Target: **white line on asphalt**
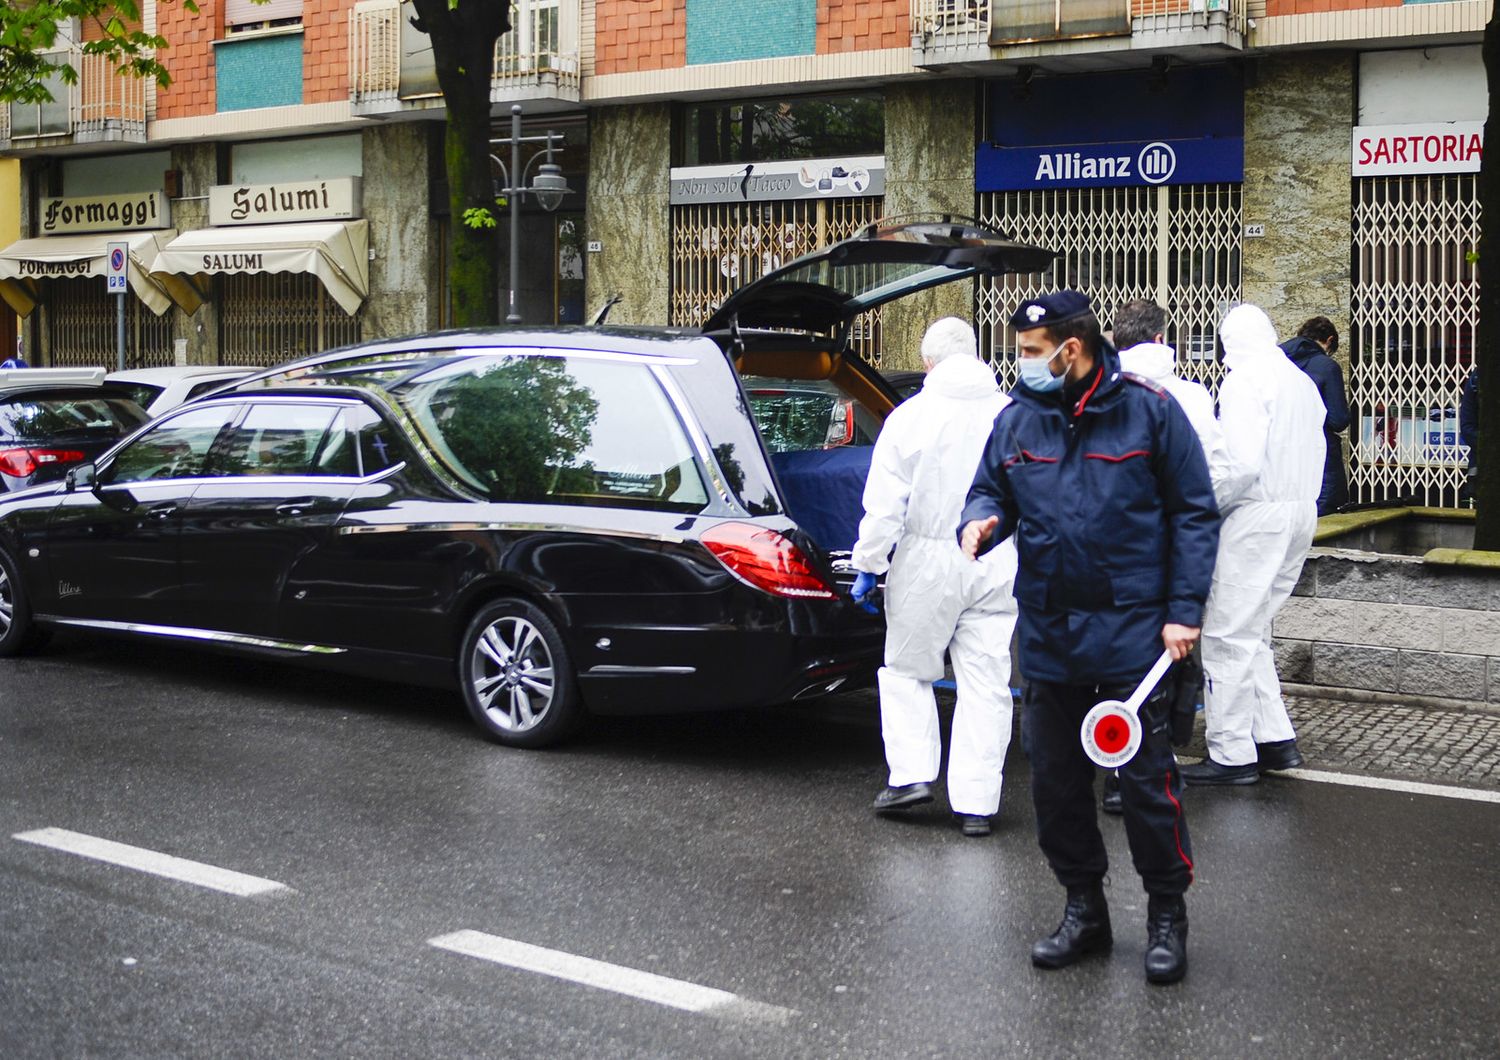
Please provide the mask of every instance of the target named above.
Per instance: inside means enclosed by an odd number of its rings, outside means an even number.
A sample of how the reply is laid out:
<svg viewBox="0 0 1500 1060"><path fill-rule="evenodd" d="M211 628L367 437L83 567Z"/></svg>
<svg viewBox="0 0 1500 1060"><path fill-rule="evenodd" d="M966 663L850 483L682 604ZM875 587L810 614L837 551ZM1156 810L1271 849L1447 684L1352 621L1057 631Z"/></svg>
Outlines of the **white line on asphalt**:
<svg viewBox="0 0 1500 1060"><path fill-rule="evenodd" d="M157 852L59 828L46 828L13 835L13 839L240 896L252 896L290 888L281 883Z"/></svg>
<svg viewBox="0 0 1500 1060"><path fill-rule="evenodd" d="M1301 769L1280 770L1275 774L1313 782L1378 789L1487 803L1500 803L1500 792L1480 790L1394 779L1380 778L1317 770Z"/></svg>
<svg viewBox="0 0 1500 1060"><path fill-rule="evenodd" d="M577 983L692 1012L751 1019L765 1022L784 1023L795 1013L791 1010L748 1000L721 990L472 930L462 930L428 940L432 946L488 961Z"/></svg>

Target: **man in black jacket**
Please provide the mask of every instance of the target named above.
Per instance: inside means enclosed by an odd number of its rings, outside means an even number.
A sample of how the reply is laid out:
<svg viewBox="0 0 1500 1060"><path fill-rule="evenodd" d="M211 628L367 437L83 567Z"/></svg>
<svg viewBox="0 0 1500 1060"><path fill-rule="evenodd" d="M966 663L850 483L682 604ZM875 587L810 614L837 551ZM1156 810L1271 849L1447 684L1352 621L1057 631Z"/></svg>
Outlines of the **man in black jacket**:
<svg viewBox="0 0 1500 1060"><path fill-rule="evenodd" d="M1348 501L1347 477L1340 434L1349 427L1351 419L1345 393L1341 368L1331 355L1337 350L1339 342L1337 330L1326 316L1316 316L1303 323L1297 336L1281 344L1282 349L1293 362L1316 383L1326 410L1324 432L1326 447L1323 482L1317 504L1317 513L1319 517L1336 511Z"/></svg>
<svg viewBox="0 0 1500 1060"><path fill-rule="evenodd" d="M1014 533L1018 550L1019 660L1027 685L1026 716L1040 844L1068 898L1061 925L1031 948L1035 966L1056 969L1112 946L1112 933L1102 885L1108 862L1093 807L1094 766L1081 747L1082 717L1100 700L1126 699L1165 648L1176 660L1185 656L1199 635L1217 550L1219 519L1206 461L1191 424L1177 402L1156 384L1123 373L1084 295L1067 290L1022 302L1010 320L1018 334L1020 381L1012 401L997 417L959 521L959 543L972 558ZM1176 982L1186 971L1187 916L1183 896L1192 879L1190 844L1179 798L1183 784L1169 743L1170 678L1139 709L1144 731L1140 749L1120 770L1125 825L1133 859L1149 897L1146 976L1153 983Z"/></svg>

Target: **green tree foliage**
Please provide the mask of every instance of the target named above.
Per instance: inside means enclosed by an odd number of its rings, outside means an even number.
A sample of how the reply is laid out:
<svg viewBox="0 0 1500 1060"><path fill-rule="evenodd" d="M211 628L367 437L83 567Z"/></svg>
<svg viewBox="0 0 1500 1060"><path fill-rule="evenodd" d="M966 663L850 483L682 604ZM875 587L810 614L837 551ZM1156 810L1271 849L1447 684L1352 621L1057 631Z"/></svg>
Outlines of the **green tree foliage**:
<svg viewBox="0 0 1500 1060"><path fill-rule="evenodd" d="M82 54L106 56L124 74L155 80L161 87L170 84L169 72L154 54L169 45L162 37L140 31L141 7L139 0L3 0L0 4L0 102L43 103L54 100L47 83L56 78L69 85L78 83L78 72L70 64L68 55L57 51L60 25L76 19L96 38L79 44ZM185 10L197 12L195 0L179 0Z"/></svg>

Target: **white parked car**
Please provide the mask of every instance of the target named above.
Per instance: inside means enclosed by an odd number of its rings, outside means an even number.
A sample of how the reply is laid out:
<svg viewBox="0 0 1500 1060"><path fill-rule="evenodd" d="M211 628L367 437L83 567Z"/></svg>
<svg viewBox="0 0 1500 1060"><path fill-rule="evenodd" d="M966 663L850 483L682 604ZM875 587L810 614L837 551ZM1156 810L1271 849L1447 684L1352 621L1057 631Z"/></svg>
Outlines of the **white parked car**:
<svg viewBox="0 0 1500 1060"><path fill-rule="evenodd" d="M192 366L148 368L111 372L104 378L107 383L128 392L131 398L154 418L173 408L210 391L260 370L252 367L205 365Z"/></svg>

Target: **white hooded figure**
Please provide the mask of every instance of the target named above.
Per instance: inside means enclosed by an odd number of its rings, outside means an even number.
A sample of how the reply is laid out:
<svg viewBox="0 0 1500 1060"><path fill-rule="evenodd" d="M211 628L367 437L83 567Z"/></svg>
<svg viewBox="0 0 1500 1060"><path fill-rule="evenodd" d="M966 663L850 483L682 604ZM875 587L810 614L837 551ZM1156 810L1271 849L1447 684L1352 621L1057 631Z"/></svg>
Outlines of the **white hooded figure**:
<svg viewBox="0 0 1500 1060"><path fill-rule="evenodd" d="M1012 726L1010 642L1018 613L1012 590L1018 557L1009 539L975 563L959 547L954 531L995 418L1010 400L999 391L992 369L978 359L973 328L961 319L950 317L933 322L922 339L921 354L927 374L921 391L896 408L887 419L877 440L863 497L864 514L851 561L856 570L876 575L889 570L885 595L888 624L883 668L878 673L883 735L890 775L888 791L922 786L878 810L900 809L931 799L925 786L937 778L942 752L933 683L944 675L944 651L951 654L957 688L947 780L950 809L963 819L965 834L983 835L999 807L1004 761Z"/></svg>
<svg viewBox="0 0 1500 1060"><path fill-rule="evenodd" d="M1135 300L1118 307L1115 313L1113 336L1123 370L1146 379L1165 389L1178 403L1187 416L1202 447L1216 495L1227 465L1227 452L1221 427L1216 417L1213 397L1201 384L1181 378L1176 373L1176 350L1162 342L1166 325L1166 311L1149 300Z"/></svg>
<svg viewBox="0 0 1500 1060"><path fill-rule="evenodd" d="M1228 454L1227 468L1215 481L1216 497L1223 517L1216 568L1203 624L1202 651L1207 683L1206 709L1208 760L1183 770L1189 783L1253 783L1262 769L1290 768L1302 762L1280 689L1271 648L1272 620L1295 586L1315 531L1326 447L1321 431L1326 411L1316 386L1278 347L1274 327L1262 309L1242 304L1229 312L1220 329L1228 372L1219 393L1220 419Z"/></svg>

